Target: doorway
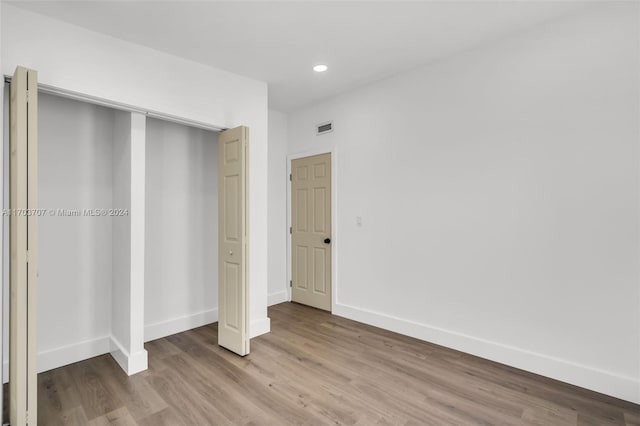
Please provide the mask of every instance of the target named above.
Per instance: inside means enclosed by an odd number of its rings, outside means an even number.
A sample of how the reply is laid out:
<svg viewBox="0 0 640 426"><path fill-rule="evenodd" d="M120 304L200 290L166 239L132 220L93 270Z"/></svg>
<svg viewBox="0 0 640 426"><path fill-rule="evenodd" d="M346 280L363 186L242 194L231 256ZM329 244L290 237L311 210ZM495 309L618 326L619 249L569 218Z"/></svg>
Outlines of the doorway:
<svg viewBox="0 0 640 426"><path fill-rule="evenodd" d="M326 153L291 160L291 229L291 263L292 267L291 294L292 301L331 312L332 300L332 222L331 153Z"/></svg>

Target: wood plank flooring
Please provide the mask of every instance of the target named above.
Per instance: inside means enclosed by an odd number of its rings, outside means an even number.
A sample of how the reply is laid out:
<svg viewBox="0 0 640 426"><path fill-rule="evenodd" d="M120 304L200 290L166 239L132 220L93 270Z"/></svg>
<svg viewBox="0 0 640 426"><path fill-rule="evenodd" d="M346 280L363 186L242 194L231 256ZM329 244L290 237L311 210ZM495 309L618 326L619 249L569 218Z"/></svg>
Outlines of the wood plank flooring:
<svg viewBox="0 0 640 426"><path fill-rule="evenodd" d="M39 375L39 414L42 425L284 425L288 424L403 425L640 425L640 406L622 401L455 351L341 318L301 305L285 303L268 308L273 332L252 340L250 356L240 358L216 346L217 323L147 343L150 370L127 378L111 357L106 355L44 373Z"/></svg>

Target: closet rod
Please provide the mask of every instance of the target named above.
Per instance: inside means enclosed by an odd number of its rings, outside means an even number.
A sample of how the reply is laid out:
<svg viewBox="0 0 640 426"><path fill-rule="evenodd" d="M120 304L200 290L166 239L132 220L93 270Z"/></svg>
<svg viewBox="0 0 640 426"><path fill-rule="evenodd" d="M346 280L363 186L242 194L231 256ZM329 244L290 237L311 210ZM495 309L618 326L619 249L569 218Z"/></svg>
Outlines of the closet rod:
<svg viewBox="0 0 640 426"><path fill-rule="evenodd" d="M149 117L197 128L218 132L228 129L224 127L212 125L205 123L154 111L144 109L130 105L105 99L44 84L38 84L38 91L42 93L49 94L61 97L85 102L118 110L123 111L143 114ZM11 76L4 75L4 81L11 84Z"/></svg>

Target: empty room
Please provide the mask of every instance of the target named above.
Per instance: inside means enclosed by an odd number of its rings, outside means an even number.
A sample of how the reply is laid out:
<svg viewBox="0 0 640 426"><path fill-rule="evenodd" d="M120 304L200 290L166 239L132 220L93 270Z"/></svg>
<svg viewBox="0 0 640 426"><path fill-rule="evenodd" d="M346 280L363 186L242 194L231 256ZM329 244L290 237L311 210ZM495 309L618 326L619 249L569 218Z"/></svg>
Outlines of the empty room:
<svg viewBox="0 0 640 426"><path fill-rule="evenodd" d="M426 1L0 1L0 68L2 72L0 182L2 188L1 263L2 424L13 426L106 425L175 426L238 425L640 425L640 1L441 0Z"/></svg>

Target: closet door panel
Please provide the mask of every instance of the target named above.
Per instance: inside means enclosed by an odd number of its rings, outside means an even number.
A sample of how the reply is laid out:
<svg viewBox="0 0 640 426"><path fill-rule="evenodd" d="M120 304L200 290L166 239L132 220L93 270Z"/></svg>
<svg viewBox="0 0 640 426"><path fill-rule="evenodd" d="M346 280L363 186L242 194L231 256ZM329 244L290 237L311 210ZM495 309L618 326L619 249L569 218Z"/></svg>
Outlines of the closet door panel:
<svg viewBox="0 0 640 426"><path fill-rule="evenodd" d="M218 140L219 148L219 299L218 344L242 356L249 354L249 299L247 265L248 248L247 227L247 165L248 127L239 127L221 133Z"/></svg>

